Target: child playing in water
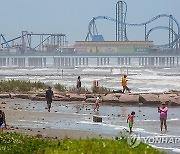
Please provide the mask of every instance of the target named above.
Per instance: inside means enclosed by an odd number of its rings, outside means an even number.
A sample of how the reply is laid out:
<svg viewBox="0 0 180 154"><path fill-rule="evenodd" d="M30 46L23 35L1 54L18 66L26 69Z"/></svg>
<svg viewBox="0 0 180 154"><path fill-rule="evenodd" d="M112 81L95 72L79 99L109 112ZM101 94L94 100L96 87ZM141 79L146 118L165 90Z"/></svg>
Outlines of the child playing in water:
<svg viewBox="0 0 180 154"><path fill-rule="evenodd" d="M130 134L131 132L132 134L132 129L133 125L135 112L133 110L129 116L128 114L127 123L129 123Z"/></svg>
<svg viewBox="0 0 180 154"><path fill-rule="evenodd" d="M95 106L94 111L97 109L98 112L99 110L99 108L100 96L96 98Z"/></svg>

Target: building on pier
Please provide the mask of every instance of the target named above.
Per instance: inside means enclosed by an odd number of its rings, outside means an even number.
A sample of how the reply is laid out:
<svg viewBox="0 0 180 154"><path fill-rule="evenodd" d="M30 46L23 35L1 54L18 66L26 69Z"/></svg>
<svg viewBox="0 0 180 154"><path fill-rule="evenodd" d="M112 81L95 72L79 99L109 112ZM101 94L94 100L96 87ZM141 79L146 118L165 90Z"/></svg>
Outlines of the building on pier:
<svg viewBox="0 0 180 154"><path fill-rule="evenodd" d="M76 52L79 53L120 53L125 54L130 53L128 54L139 53L148 53L154 46L153 41L96 41L98 42L92 41L76 41L74 47Z"/></svg>

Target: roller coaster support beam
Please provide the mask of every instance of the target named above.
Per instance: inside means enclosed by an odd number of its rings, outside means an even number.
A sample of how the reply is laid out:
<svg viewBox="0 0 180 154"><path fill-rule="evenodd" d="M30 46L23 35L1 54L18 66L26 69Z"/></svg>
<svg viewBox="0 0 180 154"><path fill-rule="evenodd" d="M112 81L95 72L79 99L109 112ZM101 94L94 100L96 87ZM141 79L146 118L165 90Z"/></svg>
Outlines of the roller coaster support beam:
<svg viewBox="0 0 180 154"><path fill-rule="evenodd" d="M171 45L171 42L173 42L173 32L172 34L173 26L173 22L172 15L170 15L169 18L169 48L172 49L173 47L173 45Z"/></svg>
<svg viewBox="0 0 180 154"><path fill-rule="evenodd" d="M8 49L10 48L9 44L8 43L2 34L0 35L4 42L5 43L0 44L2 45L5 44Z"/></svg>
<svg viewBox="0 0 180 154"><path fill-rule="evenodd" d="M147 41L148 40L146 36L147 34L147 25L145 23L144 27L145 25L145 41Z"/></svg>
<svg viewBox="0 0 180 154"><path fill-rule="evenodd" d="M125 22L127 9L127 5L126 2L122 1L118 1L116 4L116 41L125 41L127 40L126 33L126 25L124 24ZM125 7L125 11L124 12L123 6L124 4L126 8Z"/></svg>

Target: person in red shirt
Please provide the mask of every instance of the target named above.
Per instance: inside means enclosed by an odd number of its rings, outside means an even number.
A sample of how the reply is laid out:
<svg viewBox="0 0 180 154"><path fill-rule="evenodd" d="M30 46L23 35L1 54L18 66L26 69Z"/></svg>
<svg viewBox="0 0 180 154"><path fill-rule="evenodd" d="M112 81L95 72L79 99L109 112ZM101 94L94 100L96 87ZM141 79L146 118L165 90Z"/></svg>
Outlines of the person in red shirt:
<svg viewBox="0 0 180 154"><path fill-rule="evenodd" d="M129 124L130 133L132 133L132 129L134 121L134 117L135 113L133 110L130 115L129 113L127 120L127 124L128 122Z"/></svg>
<svg viewBox="0 0 180 154"><path fill-rule="evenodd" d="M100 97L102 96L98 95L100 96L96 98L94 112L97 108L97 111L99 111L99 108L100 104L99 106L100 101Z"/></svg>

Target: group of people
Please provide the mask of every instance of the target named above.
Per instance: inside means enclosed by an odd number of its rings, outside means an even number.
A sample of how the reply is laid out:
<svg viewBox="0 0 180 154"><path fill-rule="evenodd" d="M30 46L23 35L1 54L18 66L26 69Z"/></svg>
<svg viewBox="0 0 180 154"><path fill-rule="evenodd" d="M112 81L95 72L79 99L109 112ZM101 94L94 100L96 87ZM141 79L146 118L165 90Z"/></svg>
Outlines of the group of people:
<svg viewBox="0 0 180 154"><path fill-rule="evenodd" d="M79 75L77 79L76 87L79 95L80 94L80 90L81 90L81 77ZM99 104L100 103L100 97L101 97L101 95L98 96L96 99L96 101L95 101L95 108L94 108L94 112L95 110L99 111L99 106L101 105ZM98 83L95 83L95 84L98 84ZM94 83L93 83L94 84Z"/></svg>
<svg viewBox="0 0 180 154"><path fill-rule="evenodd" d="M158 111L160 114L160 127L161 133L163 129L163 124L165 128L165 133L167 130L167 122L166 124L167 116L168 108L166 107L166 103L162 103L162 106L160 107L158 107ZM52 98L54 95L52 90L50 86L46 92L46 98L47 102L48 112L50 112L51 105L52 101ZM0 107L0 132L4 130L5 129L7 129L6 124L5 114L1 109ZM129 125L130 133L132 133L132 128L133 128L135 112L133 111L132 110L131 114L128 115L127 122ZM99 95L96 100L95 102L95 106L94 111L96 110L99 111L99 107L100 99L101 96Z"/></svg>
<svg viewBox="0 0 180 154"><path fill-rule="evenodd" d="M160 124L161 122L160 126L161 132L163 129L163 124L165 128L165 131L167 131L167 126L166 122L167 118L167 114L168 108L167 108L165 103L162 103L162 107L158 107L158 111L160 114ZM48 112L50 112L51 105L52 101L52 98L54 95L52 90L50 86L46 92L46 98L47 102ZM127 122L129 125L130 133L132 133L132 131L134 120L135 112L133 111L132 110L131 114L128 115ZM129 93L130 92L130 88L127 87L127 81L126 79L127 75L124 75L122 78L123 93L124 93L126 89ZM100 103L101 99L101 95L100 95L96 98L94 112L95 110L99 111ZM77 82L77 86L76 86L78 91L78 95L81 87L81 85L80 76L78 76Z"/></svg>
<svg viewBox="0 0 180 154"><path fill-rule="evenodd" d="M165 132L167 132L167 122L166 124L167 117L168 107L167 107L165 102L163 102L161 107L158 107L158 113L160 113L160 129L162 133L163 129L163 125L165 129ZM133 111L132 110L131 114L128 115L127 122L129 124L129 128L131 134L132 132L132 131L134 120L135 112Z"/></svg>
<svg viewBox="0 0 180 154"><path fill-rule="evenodd" d="M127 80L128 82L127 77L127 76L125 73L122 77L122 82L121 80L122 84L122 88L123 88L122 92L125 93L127 90L130 94L130 90L131 90L127 85ZM76 86L76 87L79 95L81 88L81 78L82 77L78 76ZM93 86L97 86L98 84L97 80L94 84L93 82Z"/></svg>
<svg viewBox="0 0 180 154"><path fill-rule="evenodd" d="M158 111L160 114L160 127L161 133L163 129L163 124L165 128L165 133L167 130L167 122L166 124L167 117L168 107L167 109L166 104L164 101L162 104L162 107L158 107ZM132 131L132 129L134 121L135 112L133 110L130 115L129 113L127 120L127 123L129 123L130 134ZM130 93L131 91L129 90L131 90L127 85L127 80L128 82L127 78L126 80L127 76L125 73L122 78L122 85L123 89L122 93L126 93L124 92L127 91Z"/></svg>
<svg viewBox="0 0 180 154"><path fill-rule="evenodd" d="M163 128L163 124L165 128L165 131L167 131L167 126L166 122L167 118L167 113L168 109L165 105L165 103L162 103L162 107L158 107L158 111L160 114L160 124L161 122L160 126L161 132ZM52 98L54 95L52 90L50 86L46 92L46 98L47 102L48 112L50 112L51 105L52 101ZM132 131L134 120L135 112L133 111L132 110L131 114L128 115L127 122L129 124L130 134ZM127 76L125 73L122 78L122 85L123 89L122 91L124 94L126 90L127 91L130 92L130 88L128 88L127 83L128 80L127 79L126 80ZM100 100L101 96L100 94L96 99L95 101L95 105L94 112L95 110L99 111L100 104L101 98ZM81 86L81 78L82 77L78 76L76 86L78 93L79 94L80 94Z"/></svg>
<svg viewBox="0 0 180 154"><path fill-rule="evenodd" d="M167 122L166 124L168 108L166 107L166 103L162 103L162 106L160 107L158 107L158 111L160 114L160 129L162 132L163 128L163 124L165 128L165 131L167 131ZM48 112L50 112L52 101L54 94L51 87L49 87L47 91L46 89L45 98L46 96L47 106ZM1 110L1 106L0 109L0 132L7 128L6 125L5 113ZM133 128L135 112L133 111L128 115L127 122L129 125L130 133L132 133L132 128ZM123 75L122 80L123 94L126 91L130 92L130 88L127 87L127 78L126 80L127 75ZM96 98L95 102L95 106L94 111L96 110L99 111L100 103L101 99L101 95L100 95ZM78 94L80 93L81 85L81 80L80 76L78 76L77 83L76 88L77 86Z"/></svg>
<svg viewBox="0 0 180 154"><path fill-rule="evenodd" d="M167 131L167 122L166 124L167 116L168 108L167 108L165 103L162 103L162 107L158 107L158 111L160 114L160 129L162 132L163 128L163 124L165 128L165 131ZM50 86L46 92L46 97L48 112L50 112L51 105L52 103L52 99L54 96L54 94L51 88ZM0 132L6 129L6 124L5 113L0 109ZM128 115L127 122L129 124L129 128L131 134L132 132L132 128L133 128L135 112L133 111ZM127 78L126 80L127 75L123 75L122 80L123 94L126 91L130 92L130 88L127 87ZM99 111L100 101L100 97L101 97L100 95L96 98L94 112L95 110ZM81 80L80 76L78 76L77 83L76 88L77 86L78 94L80 93L81 85Z"/></svg>

